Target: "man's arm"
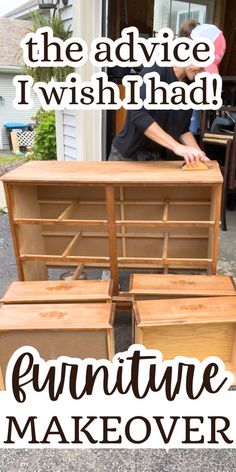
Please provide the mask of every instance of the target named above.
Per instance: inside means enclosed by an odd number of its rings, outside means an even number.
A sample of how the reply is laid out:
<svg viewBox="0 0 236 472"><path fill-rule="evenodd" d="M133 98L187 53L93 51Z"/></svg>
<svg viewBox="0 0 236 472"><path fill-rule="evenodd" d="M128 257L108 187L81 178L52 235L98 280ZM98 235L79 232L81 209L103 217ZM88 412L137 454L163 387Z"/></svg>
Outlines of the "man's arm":
<svg viewBox="0 0 236 472"><path fill-rule="evenodd" d="M184 145L193 147L199 150L201 150L201 149L198 144L192 132L188 131L182 135L180 139L181 141ZM205 160L209 160L205 155L204 161Z"/></svg>
<svg viewBox="0 0 236 472"><path fill-rule="evenodd" d="M187 163L196 164L200 161L204 161L208 159L203 151L199 147L196 142L194 137L191 132L184 133L181 137L182 145L174 139L167 133L155 122L154 122L145 130L144 134L150 139L164 147L170 150L177 155L184 158Z"/></svg>

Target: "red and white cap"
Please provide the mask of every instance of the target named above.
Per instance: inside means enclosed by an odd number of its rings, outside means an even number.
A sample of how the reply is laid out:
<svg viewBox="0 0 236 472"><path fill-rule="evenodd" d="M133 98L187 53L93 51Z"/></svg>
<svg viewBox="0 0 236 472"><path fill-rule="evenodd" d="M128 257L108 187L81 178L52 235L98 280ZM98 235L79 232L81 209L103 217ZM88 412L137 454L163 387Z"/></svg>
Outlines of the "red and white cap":
<svg viewBox="0 0 236 472"><path fill-rule="evenodd" d="M191 39L207 38L213 42L215 49L215 59L213 63L208 66L204 68L207 72L214 73L219 73L218 69L218 65L219 65L224 55L226 47L226 42L223 34L221 30L214 25L208 24L197 25L192 31L191 34Z"/></svg>

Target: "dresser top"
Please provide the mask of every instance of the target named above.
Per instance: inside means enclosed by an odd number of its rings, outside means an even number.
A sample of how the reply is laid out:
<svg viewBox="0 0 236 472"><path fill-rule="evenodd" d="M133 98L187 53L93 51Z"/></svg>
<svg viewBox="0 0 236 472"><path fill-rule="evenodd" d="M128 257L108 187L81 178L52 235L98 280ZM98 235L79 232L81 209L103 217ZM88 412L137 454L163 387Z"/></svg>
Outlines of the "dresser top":
<svg viewBox="0 0 236 472"><path fill-rule="evenodd" d="M110 184L133 184L144 185L148 184L173 185L177 184L194 185L192 184L204 185L218 183L222 183L223 179L217 161L210 161L210 169L204 170L182 171L183 161L127 162L93 162L85 161L81 162L77 161L72 162L50 161L31 161L9 172L2 177L3 181L9 183L22 183L27 184L31 183L42 184Z"/></svg>

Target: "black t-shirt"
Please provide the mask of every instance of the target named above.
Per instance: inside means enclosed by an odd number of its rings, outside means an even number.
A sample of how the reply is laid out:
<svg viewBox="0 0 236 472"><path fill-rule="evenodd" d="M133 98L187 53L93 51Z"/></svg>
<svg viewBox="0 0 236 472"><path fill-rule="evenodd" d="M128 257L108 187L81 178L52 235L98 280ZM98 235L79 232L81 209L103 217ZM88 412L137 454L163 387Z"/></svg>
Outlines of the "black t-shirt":
<svg viewBox="0 0 236 472"><path fill-rule="evenodd" d="M147 128L154 122L155 122L165 131L172 136L175 140L179 141L181 135L188 131L189 131L192 110L163 110L155 109L149 110L144 107L137 110L128 110L124 127L118 135L113 139L113 144L118 151L124 156L131 159L135 159L135 155L137 151L146 148L159 151L161 146L148 138L144 134ZM160 80L169 84L178 80L172 67L160 67L155 64L149 68L143 68L140 74L142 77L149 72L156 72L160 74ZM146 97L146 86L144 82L140 89L140 96L143 101Z"/></svg>

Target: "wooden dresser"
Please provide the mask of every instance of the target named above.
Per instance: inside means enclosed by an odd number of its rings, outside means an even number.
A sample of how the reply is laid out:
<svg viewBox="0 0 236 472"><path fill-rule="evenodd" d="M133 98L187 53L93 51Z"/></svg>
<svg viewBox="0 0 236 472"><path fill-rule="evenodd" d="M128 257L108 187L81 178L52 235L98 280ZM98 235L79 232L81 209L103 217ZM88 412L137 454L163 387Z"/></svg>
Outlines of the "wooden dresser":
<svg viewBox="0 0 236 472"><path fill-rule="evenodd" d="M221 197L222 176L217 163L211 161L211 170L182 172L182 161L160 162L85 162L32 161L6 174L3 178L19 276L20 280L47 280L49 266L76 266L82 262L88 267L110 268L114 286L114 294L118 294L118 273L121 268L144 268L162 269L165 274L170 269L203 269L209 274L216 274Z"/></svg>

